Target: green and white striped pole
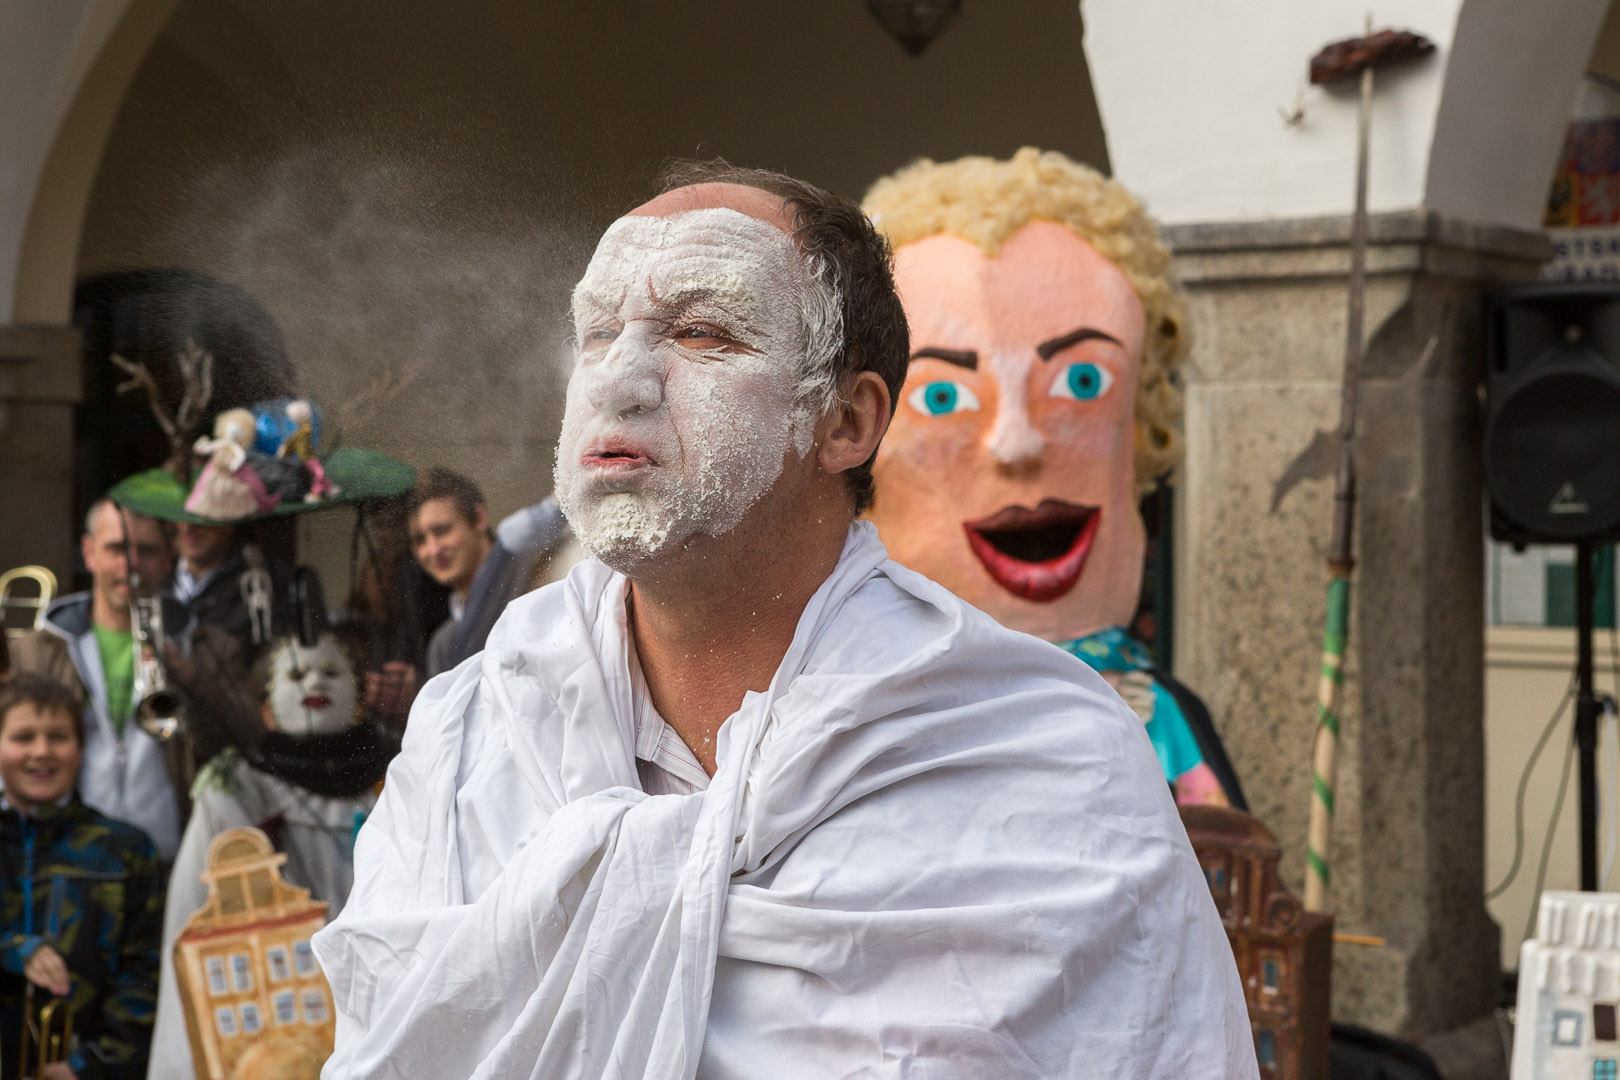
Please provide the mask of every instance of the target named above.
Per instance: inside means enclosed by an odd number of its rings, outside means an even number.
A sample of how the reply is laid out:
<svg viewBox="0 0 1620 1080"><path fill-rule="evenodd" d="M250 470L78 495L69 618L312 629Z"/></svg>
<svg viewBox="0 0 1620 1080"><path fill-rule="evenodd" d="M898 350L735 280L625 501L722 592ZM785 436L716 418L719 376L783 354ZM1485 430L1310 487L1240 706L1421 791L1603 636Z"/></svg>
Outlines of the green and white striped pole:
<svg viewBox="0 0 1620 1080"><path fill-rule="evenodd" d="M1373 61L1366 55L1342 70L1324 75L1343 77L1360 64L1354 213L1351 218L1349 292L1332 530L1328 559L1329 574L1322 665L1318 686L1317 728L1313 747L1305 903L1306 911L1326 911L1331 868L1331 846L1335 799L1335 754L1340 728L1338 709L1347 646L1350 585L1353 571L1352 546L1356 484L1354 453L1359 374L1363 351L1369 130L1373 88ZM1313 60L1313 81L1317 81L1316 64Z"/></svg>
<svg viewBox="0 0 1620 1080"><path fill-rule="evenodd" d="M1343 665L1347 649L1350 584L1350 573L1348 567L1332 575L1328 584L1326 620L1321 670L1318 689L1317 728L1312 759L1312 797L1308 836L1305 905L1308 911L1325 911L1327 889L1331 876L1329 858L1334 807L1334 761L1340 725L1337 709L1343 681Z"/></svg>

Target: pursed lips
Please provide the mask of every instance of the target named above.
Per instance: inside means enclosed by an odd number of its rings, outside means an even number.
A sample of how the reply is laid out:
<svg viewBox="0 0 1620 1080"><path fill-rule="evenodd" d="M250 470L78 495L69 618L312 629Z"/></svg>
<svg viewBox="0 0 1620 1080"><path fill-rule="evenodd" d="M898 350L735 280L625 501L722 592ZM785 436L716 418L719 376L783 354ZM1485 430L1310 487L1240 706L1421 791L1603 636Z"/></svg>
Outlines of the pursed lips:
<svg viewBox="0 0 1620 1080"><path fill-rule="evenodd" d="M621 471L646 466L653 466L658 463L643 447L629 440L617 439L607 439L590 444L580 457L582 465L605 471Z"/></svg>

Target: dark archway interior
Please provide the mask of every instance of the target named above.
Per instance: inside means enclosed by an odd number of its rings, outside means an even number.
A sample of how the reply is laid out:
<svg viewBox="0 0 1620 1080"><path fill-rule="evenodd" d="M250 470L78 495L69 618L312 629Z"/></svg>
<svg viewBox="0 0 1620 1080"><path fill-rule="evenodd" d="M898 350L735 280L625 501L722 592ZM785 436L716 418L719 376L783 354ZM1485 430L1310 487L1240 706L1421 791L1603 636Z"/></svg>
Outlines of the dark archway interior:
<svg viewBox="0 0 1620 1080"><path fill-rule="evenodd" d="M199 270L247 291L281 328L298 387L334 413L346 437L417 462L480 471L497 511L534 498L548 483L562 384L559 369L567 294L602 226L649 193L651 177L670 156L711 155L788 171L857 197L873 179L915 157L1008 152L1031 142L1107 167L1084 59L1076 0L1039 0L1013 5L967 0L962 17L920 58L910 58L856 0L795 6L719 0L680 4L579 0L524 6L496 0L325 3L320 0L184 0L143 65L120 112L92 194L80 262L82 275L158 265Z"/></svg>

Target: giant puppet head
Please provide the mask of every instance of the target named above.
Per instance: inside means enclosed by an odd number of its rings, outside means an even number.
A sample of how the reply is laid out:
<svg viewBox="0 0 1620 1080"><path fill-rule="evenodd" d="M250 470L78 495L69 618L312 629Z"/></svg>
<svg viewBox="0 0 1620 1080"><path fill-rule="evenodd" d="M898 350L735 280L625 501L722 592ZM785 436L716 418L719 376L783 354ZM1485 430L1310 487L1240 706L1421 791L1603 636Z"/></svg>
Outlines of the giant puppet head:
<svg viewBox="0 0 1620 1080"><path fill-rule="evenodd" d="M870 515L892 555L1013 627L1058 642L1129 623L1137 605L1146 540L1137 500L1180 460L1179 396L1170 379L1187 349L1182 301L1168 277L1169 255L1139 204L1122 186L1059 154L1024 148L1007 161L972 156L948 163L918 162L873 185L863 206L895 247L896 280L908 318L913 353L908 376L874 467L877 497Z"/></svg>

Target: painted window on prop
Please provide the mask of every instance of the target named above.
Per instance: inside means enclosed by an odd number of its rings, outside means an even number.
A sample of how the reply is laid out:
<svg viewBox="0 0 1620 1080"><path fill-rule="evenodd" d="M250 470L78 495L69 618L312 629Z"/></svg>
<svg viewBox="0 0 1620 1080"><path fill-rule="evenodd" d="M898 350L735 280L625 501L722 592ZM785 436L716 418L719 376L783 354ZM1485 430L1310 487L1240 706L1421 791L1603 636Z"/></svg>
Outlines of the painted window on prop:
<svg viewBox="0 0 1620 1080"><path fill-rule="evenodd" d="M291 966L286 946L273 946L266 950L266 957L270 981L275 982L285 981L291 977Z"/></svg>
<svg viewBox="0 0 1620 1080"><path fill-rule="evenodd" d="M1272 1028L1260 1028L1256 1034L1256 1052L1258 1063L1263 1070L1275 1070L1278 1064L1278 1053L1276 1033Z"/></svg>
<svg viewBox="0 0 1620 1080"><path fill-rule="evenodd" d="M1599 1003L1592 1006L1593 1025L1593 1040L1603 1042L1616 1042L1616 1005L1612 1003Z"/></svg>
<svg viewBox="0 0 1620 1080"><path fill-rule="evenodd" d="M283 1026L298 1023L297 1010L294 990L286 990L277 993L273 996L272 1001L276 1023Z"/></svg>
<svg viewBox="0 0 1620 1080"><path fill-rule="evenodd" d="M1280 953L1267 952L1262 955L1261 968L1262 988L1265 993L1275 994L1279 991L1283 977L1284 961Z"/></svg>
<svg viewBox="0 0 1620 1080"><path fill-rule="evenodd" d="M1620 1080L1617 1076L1617 1061L1613 1058L1594 1059L1592 1073L1592 1080Z"/></svg>
<svg viewBox="0 0 1620 1080"><path fill-rule="evenodd" d="M1230 862L1225 856L1214 854L1203 865L1203 872L1217 908L1224 916L1227 912L1231 896L1230 881Z"/></svg>
<svg viewBox="0 0 1620 1080"><path fill-rule="evenodd" d="M205 965L210 996L225 996L228 992L228 985L226 973L225 959L221 956L213 956L206 959Z"/></svg>

